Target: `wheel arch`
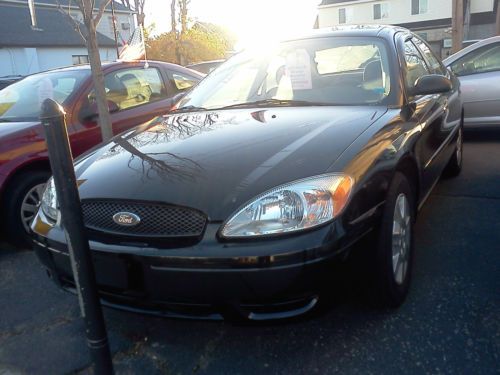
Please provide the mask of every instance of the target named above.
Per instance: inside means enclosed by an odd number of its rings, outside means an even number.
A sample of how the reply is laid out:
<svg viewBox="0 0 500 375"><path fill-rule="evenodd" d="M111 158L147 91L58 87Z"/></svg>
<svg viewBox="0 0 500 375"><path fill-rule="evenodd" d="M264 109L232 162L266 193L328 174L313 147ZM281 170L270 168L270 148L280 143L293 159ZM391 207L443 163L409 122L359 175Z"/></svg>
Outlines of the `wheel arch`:
<svg viewBox="0 0 500 375"><path fill-rule="evenodd" d="M408 154L401 158L397 165L396 164L395 172L399 172L403 174L409 181L411 187L415 195L414 208L415 216L418 211L418 207L421 197L421 178L416 160L412 156Z"/></svg>
<svg viewBox="0 0 500 375"><path fill-rule="evenodd" d="M51 171L50 163L48 159L38 159L36 160L31 160L24 163L19 166L10 174L6 178L4 182L0 192L2 197L2 203L5 196L5 193L9 190L11 182L19 176L30 171L39 171L37 170Z"/></svg>

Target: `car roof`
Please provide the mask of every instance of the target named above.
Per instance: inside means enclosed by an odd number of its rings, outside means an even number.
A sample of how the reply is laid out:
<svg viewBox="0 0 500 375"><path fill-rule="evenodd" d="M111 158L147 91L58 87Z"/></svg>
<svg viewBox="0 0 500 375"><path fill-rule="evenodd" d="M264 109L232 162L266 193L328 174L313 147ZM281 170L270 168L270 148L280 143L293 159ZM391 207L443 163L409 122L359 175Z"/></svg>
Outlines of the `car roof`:
<svg viewBox="0 0 500 375"><path fill-rule="evenodd" d="M219 60L201 61L202 62L192 63L185 66L185 67L190 69L196 67L202 67L217 64L221 64L227 60L221 59Z"/></svg>
<svg viewBox="0 0 500 375"><path fill-rule="evenodd" d="M443 60L444 65L448 66L460 58L473 51L486 45L487 45L500 42L500 36L494 36L477 42L471 45L466 47L452 55Z"/></svg>
<svg viewBox="0 0 500 375"><path fill-rule="evenodd" d="M307 34L293 38L289 38L286 40L291 40L310 39L322 37L381 37L385 39L392 39L397 32L410 32L409 30L401 27L389 25L367 24L359 24L355 25L339 26L317 29Z"/></svg>
<svg viewBox="0 0 500 375"><path fill-rule="evenodd" d="M182 72L188 72L193 74L200 77L198 78L203 78L204 76L198 72L181 66L176 64L152 60L148 60L147 63L151 65L158 66L162 66L167 69ZM126 62L122 61L106 62L102 63L102 67L104 72L111 70L115 67L122 66L124 67L129 66L131 67L136 66L144 67L147 61L143 60L137 60L135 61ZM90 71L90 64L82 64L80 65L76 65L58 68L40 72L34 74L40 74L50 72L82 71Z"/></svg>

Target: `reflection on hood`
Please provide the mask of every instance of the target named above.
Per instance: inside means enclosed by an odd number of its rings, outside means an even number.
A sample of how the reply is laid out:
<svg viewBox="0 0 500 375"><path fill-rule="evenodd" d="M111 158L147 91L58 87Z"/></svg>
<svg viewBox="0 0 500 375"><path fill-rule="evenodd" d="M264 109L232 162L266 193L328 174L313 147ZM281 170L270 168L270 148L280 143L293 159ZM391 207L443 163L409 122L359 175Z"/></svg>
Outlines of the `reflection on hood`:
<svg viewBox="0 0 500 375"><path fill-rule="evenodd" d="M360 107L355 110L351 107L318 107L313 108L277 108L253 110L244 109L176 114L157 118L127 133L117 136L109 143L77 164L77 178L87 180L80 188L81 199L130 199L162 202L196 208L205 213L212 219L221 220L230 212L257 194L284 183L324 173L358 135L385 112L386 108Z"/></svg>

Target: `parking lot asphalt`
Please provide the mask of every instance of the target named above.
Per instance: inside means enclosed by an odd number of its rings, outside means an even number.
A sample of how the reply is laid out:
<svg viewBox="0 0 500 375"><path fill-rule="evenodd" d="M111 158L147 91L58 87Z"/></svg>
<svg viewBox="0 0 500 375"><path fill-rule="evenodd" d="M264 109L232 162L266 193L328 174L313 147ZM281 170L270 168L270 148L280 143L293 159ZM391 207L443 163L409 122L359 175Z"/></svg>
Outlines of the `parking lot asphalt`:
<svg viewBox="0 0 500 375"><path fill-rule="evenodd" d="M441 180L419 214L416 230L416 257L412 290L405 304L397 310L383 310L376 308L363 287L363 274L354 270L332 287L332 306L312 316L288 322L246 326L223 322L208 322L163 319L106 309L105 314L116 373L212 374L500 374L500 132L468 134L464 152L465 162L463 172L458 178ZM37 374L89 373L90 361L76 297L59 290L50 282L34 254L28 250L14 249L2 243L0 249L0 374L32 373Z"/></svg>

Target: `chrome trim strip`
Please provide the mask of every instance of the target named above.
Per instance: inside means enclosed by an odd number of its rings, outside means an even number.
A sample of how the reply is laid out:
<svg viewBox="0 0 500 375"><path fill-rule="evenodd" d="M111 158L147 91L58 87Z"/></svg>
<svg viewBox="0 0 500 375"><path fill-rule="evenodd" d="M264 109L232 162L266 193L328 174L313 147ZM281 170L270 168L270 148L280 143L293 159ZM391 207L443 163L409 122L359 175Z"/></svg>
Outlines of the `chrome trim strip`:
<svg viewBox="0 0 500 375"><path fill-rule="evenodd" d="M428 167L441 152L442 151L444 147L448 145L452 137L457 133L459 128L460 128L460 124L459 126L456 126L455 128L450 134L443 142L433 155L430 158L426 163L424 166L424 169L428 168Z"/></svg>
<svg viewBox="0 0 500 375"><path fill-rule="evenodd" d="M439 178L437 178L435 182L434 182L429 190L422 200L420 202L417 208L418 211L420 211L420 210L430 195L437 184L440 180L440 176Z"/></svg>
<svg viewBox="0 0 500 375"><path fill-rule="evenodd" d="M33 239L33 243L43 248L55 253L67 256L69 256L69 253L64 252L50 247L38 241Z"/></svg>
<svg viewBox="0 0 500 375"><path fill-rule="evenodd" d="M385 200L384 200L373 207L364 213L359 216L355 219L349 222L350 225L353 225L358 223L374 215L378 208L385 204Z"/></svg>

